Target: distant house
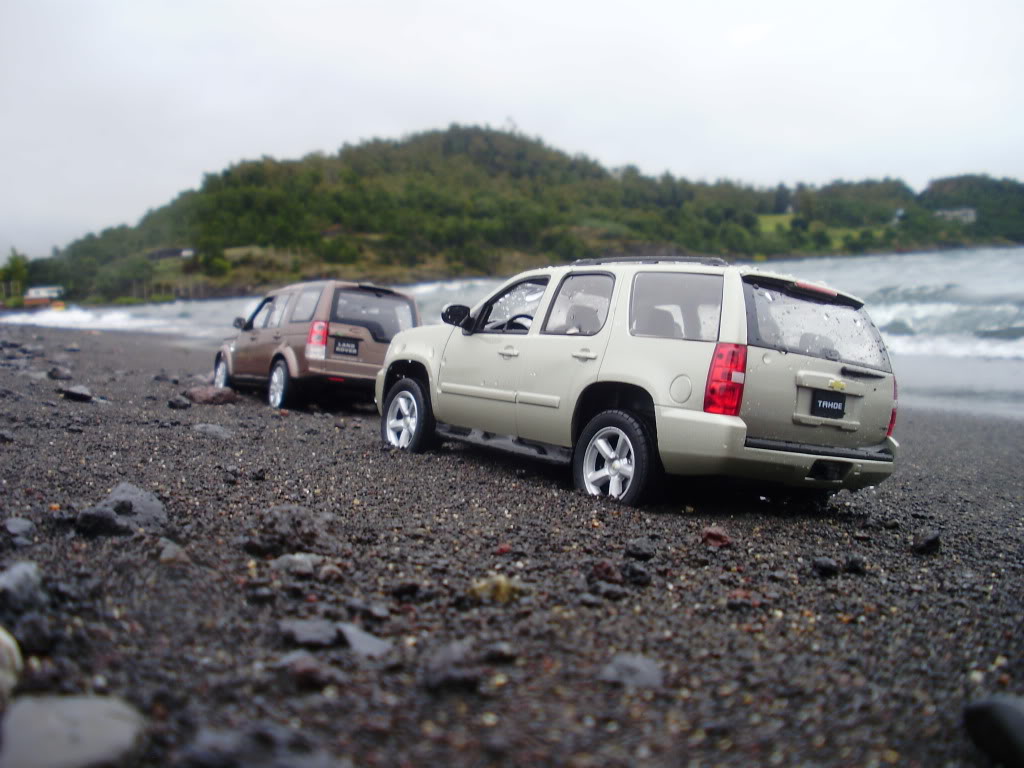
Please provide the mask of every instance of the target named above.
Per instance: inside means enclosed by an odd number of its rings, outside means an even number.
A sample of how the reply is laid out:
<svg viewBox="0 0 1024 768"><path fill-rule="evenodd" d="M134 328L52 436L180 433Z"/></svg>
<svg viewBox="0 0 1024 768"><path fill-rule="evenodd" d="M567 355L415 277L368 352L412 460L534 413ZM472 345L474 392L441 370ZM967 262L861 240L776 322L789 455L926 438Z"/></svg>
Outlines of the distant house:
<svg viewBox="0 0 1024 768"><path fill-rule="evenodd" d="M146 254L147 258L151 260L162 260L172 258L183 258L181 259L192 258L195 254L194 248L165 248L152 251Z"/></svg>
<svg viewBox="0 0 1024 768"><path fill-rule="evenodd" d="M36 308L47 307L59 302L65 292L62 286L34 286L29 288L24 295L23 300L23 306L26 308Z"/></svg>
<svg viewBox="0 0 1024 768"><path fill-rule="evenodd" d="M963 224L974 224L977 220L977 212L975 208L965 207L961 208L941 209L935 211L933 215L938 218L951 222L955 222Z"/></svg>

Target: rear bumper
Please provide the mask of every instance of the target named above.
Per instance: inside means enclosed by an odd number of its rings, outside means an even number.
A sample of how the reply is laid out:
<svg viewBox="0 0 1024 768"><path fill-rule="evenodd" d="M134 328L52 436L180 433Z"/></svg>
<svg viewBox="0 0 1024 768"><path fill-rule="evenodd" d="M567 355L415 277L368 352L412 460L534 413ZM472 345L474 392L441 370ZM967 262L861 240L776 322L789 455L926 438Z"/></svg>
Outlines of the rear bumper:
<svg viewBox="0 0 1024 768"><path fill-rule="evenodd" d="M899 444L890 437L881 445L864 448L836 448L748 438L742 418L717 415L677 408L658 407L656 413L660 456L667 473L682 475L728 475L799 487L829 489L856 489L877 484L892 475Z"/></svg>

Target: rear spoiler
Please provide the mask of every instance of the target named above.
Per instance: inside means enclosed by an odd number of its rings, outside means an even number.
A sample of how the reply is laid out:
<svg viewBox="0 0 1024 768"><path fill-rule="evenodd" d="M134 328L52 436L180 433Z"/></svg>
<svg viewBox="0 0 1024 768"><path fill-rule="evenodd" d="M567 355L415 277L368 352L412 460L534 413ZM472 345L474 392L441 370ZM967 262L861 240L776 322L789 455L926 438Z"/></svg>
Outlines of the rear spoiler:
<svg viewBox="0 0 1024 768"><path fill-rule="evenodd" d="M854 296L842 293L823 284L777 276L758 274L746 274L742 279L746 282L757 285L769 285L788 294L814 299L826 303L846 305L858 309L864 306L864 301Z"/></svg>

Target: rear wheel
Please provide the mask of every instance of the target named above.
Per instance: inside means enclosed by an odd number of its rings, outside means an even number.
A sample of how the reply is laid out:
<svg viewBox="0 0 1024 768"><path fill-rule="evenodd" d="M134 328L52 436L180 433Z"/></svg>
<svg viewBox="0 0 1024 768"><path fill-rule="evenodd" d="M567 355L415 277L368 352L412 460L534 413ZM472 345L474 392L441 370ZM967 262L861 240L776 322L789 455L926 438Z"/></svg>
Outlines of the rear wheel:
<svg viewBox="0 0 1024 768"><path fill-rule="evenodd" d="M272 366L268 388L268 403L271 407L279 409L286 407L291 398L291 391L293 387L289 373L287 364L285 360L279 359Z"/></svg>
<svg viewBox="0 0 1024 768"><path fill-rule="evenodd" d="M231 386L231 382L228 367L226 360L223 356L218 356L215 365L213 381L213 386L220 388L226 388Z"/></svg>
<svg viewBox="0 0 1024 768"><path fill-rule="evenodd" d="M435 422L428 398L419 382L413 379L403 378L392 387L385 400L381 425L381 437L387 445L412 452L422 452L431 446L435 438Z"/></svg>
<svg viewBox="0 0 1024 768"><path fill-rule="evenodd" d="M575 447L573 461L573 474L576 487L592 495L606 497L628 505L636 505L642 500L650 485L655 473L656 458L654 444L647 426L631 412L619 410L608 410L598 414L588 423Z"/></svg>

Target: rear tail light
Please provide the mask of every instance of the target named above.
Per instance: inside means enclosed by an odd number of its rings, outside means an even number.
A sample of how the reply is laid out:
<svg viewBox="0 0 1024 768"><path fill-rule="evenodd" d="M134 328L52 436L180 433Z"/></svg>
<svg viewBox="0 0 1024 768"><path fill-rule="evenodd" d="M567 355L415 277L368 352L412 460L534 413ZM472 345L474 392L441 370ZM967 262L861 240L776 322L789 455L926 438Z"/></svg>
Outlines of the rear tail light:
<svg viewBox="0 0 1024 768"><path fill-rule="evenodd" d="M716 346L706 386L704 405L704 412L734 416L738 415L741 407L744 386L747 349L745 345L718 343Z"/></svg>
<svg viewBox="0 0 1024 768"><path fill-rule="evenodd" d="M898 398L898 393L896 380L894 376L893 381L893 406L887 431L887 437L891 437L893 433L897 418Z"/></svg>
<svg viewBox="0 0 1024 768"><path fill-rule="evenodd" d="M311 325L307 338L305 348L305 355L307 359L314 360L325 360L326 354L327 339L329 335L329 324L325 321L314 321Z"/></svg>

